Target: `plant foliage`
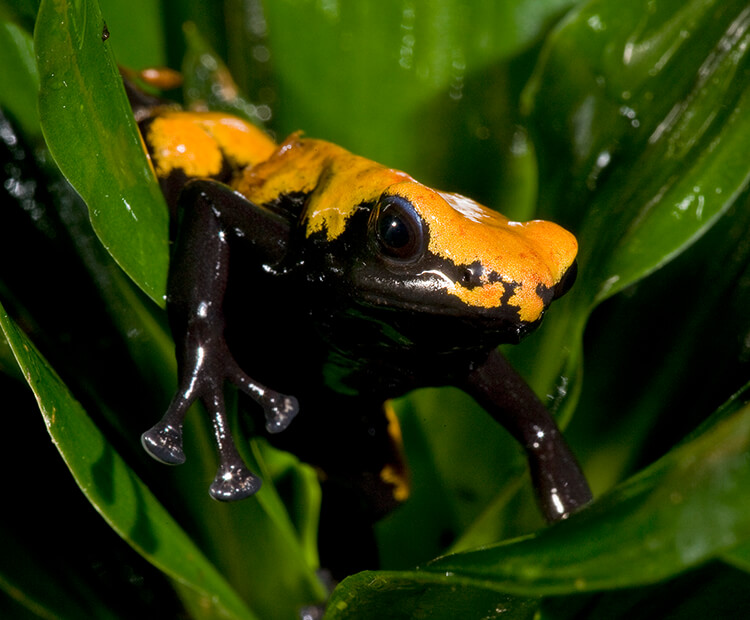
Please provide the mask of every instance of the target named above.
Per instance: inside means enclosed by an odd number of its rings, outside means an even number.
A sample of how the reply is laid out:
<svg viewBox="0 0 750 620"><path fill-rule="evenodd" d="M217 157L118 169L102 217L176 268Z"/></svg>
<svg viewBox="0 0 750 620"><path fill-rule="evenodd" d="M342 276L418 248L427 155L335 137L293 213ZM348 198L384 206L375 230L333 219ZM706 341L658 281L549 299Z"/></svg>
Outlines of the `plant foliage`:
<svg viewBox="0 0 750 620"><path fill-rule="evenodd" d="M377 526L383 569L350 576L328 598L326 619L407 618L516 618L735 617L750 604L750 404L750 4L745 0L511 0L369 0L355 3L302 0L149 1L145 0L7 0L0 3L0 65L5 79L0 94L4 221L0 231L0 351L7 508L0 519L0 616L17 618L292 618L329 596L318 574L316 535L320 493L313 470L250 434L242 453L267 482L256 498L228 506L211 501L204 492L216 464L208 428L191 419L187 465L172 470L148 461L138 446L138 435L160 417L175 386L175 366L163 306L168 259L167 213L138 137L117 70L170 64L184 73L183 103L232 110L266 126L278 138L299 129L405 171L433 186L470 195L516 219L551 218L576 232L580 244L579 281L551 310L540 331L506 353L559 417L597 496L592 506L549 528L540 522L515 444L469 399L454 389L422 390L396 402L416 490L410 502ZM239 86L236 96L215 88L231 75Z"/></svg>

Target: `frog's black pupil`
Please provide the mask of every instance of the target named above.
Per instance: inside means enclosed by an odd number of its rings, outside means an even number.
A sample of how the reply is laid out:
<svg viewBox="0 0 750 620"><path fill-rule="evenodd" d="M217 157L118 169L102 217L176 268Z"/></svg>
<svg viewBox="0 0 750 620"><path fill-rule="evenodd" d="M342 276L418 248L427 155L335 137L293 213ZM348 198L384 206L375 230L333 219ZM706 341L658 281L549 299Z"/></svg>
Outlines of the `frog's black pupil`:
<svg viewBox="0 0 750 620"><path fill-rule="evenodd" d="M397 214L393 213L393 209L386 208L381 216L379 233L382 241L387 247L394 249L402 248L408 244L410 240L410 232L406 224L399 218Z"/></svg>
<svg viewBox="0 0 750 620"><path fill-rule="evenodd" d="M382 255L398 261L410 261L419 258L424 250L425 238L422 221L413 204L406 198L399 196L384 196L374 212L374 229L375 237Z"/></svg>

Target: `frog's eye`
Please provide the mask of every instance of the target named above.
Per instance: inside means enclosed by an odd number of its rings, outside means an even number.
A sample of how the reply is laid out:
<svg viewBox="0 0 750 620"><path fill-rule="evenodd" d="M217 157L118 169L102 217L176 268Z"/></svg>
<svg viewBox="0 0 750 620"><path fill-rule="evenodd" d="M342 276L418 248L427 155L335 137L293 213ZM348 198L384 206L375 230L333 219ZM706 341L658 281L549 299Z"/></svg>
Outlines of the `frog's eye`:
<svg viewBox="0 0 750 620"><path fill-rule="evenodd" d="M376 207L373 220L375 237L381 252L386 256L400 260L414 260L423 254L425 243L423 225L422 220L411 203L405 198L398 196L384 196Z"/></svg>

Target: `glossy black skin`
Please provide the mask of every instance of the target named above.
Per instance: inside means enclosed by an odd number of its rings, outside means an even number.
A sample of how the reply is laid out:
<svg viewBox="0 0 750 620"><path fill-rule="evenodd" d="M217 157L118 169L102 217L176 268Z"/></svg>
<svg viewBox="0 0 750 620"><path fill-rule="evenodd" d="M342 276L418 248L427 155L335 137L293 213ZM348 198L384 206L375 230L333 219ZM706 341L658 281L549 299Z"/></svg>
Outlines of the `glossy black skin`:
<svg viewBox="0 0 750 620"><path fill-rule="evenodd" d="M179 223L168 284L168 311L177 346L179 389L164 419L144 435L143 444L155 458L174 465L184 460L181 438L183 416L191 402L202 400L213 420L222 463L210 492L216 499L236 500L254 493L261 483L245 466L234 447L224 411L224 387L227 382L235 384L265 409L266 427L277 444L324 471L323 534L352 537L397 505L392 488L379 477L385 464L406 476L399 448L388 433L383 402L421 386L456 385L471 395L520 442L527 454L532 478L544 516L552 522L566 517L592 498L585 479L547 410L495 347L502 342L513 342L536 325L521 325L513 313L491 320L448 299L441 303L440 292L416 290L404 285L410 269L383 245L369 215L375 205L367 205L348 221L346 231L332 243L319 233L307 238L298 223L305 196L280 197L273 205L254 205L224 185L211 180L190 181L180 193ZM388 300L361 296L362 268L378 271L380 286L399 292ZM349 557L323 558L330 565L345 566L343 573L373 567L360 548ZM365 518L348 518L342 509ZM553 293L563 294L569 282Z"/></svg>

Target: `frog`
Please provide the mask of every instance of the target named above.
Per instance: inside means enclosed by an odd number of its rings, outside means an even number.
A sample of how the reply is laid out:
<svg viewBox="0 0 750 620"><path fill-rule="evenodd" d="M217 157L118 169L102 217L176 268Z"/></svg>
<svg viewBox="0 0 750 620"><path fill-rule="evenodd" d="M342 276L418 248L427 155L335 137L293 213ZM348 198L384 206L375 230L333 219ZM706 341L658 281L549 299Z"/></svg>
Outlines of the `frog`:
<svg viewBox="0 0 750 620"><path fill-rule="evenodd" d="M173 214L174 234L167 288L167 308L178 364L178 388L163 418L141 436L144 449L158 461L175 466L185 461L182 436L186 412L199 400L212 420L219 465L208 492L217 501L237 501L257 493L262 481L241 459L227 411L225 389L231 385L250 399L248 409L263 412L264 428L255 430L316 468L326 494L357 507L374 522L407 500L411 484L400 430L390 402L422 387L455 386L471 396L516 439L525 453L540 510L549 523L565 519L592 499L586 478L550 412L497 347L517 343L538 327L550 304L568 291L576 278L577 238L558 224L541 220L516 222L465 196L428 187L408 174L354 154L339 145L296 132L278 144L260 127L224 112L186 110L149 100L134 107L148 156Z"/></svg>

